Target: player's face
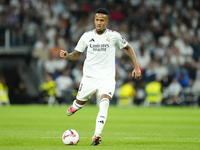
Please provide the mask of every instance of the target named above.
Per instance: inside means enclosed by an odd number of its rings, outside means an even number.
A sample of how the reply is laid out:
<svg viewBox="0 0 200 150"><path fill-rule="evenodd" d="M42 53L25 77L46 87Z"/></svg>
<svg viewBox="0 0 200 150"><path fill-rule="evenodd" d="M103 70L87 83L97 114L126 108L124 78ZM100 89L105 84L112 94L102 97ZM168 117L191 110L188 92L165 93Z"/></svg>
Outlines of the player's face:
<svg viewBox="0 0 200 150"><path fill-rule="evenodd" d="M108 19L106 15L100 13L96 13L95 16L94 23L95 21L95 28L97 32L103 32L105 30L106 26L107 22L108 24Z"/></svg>

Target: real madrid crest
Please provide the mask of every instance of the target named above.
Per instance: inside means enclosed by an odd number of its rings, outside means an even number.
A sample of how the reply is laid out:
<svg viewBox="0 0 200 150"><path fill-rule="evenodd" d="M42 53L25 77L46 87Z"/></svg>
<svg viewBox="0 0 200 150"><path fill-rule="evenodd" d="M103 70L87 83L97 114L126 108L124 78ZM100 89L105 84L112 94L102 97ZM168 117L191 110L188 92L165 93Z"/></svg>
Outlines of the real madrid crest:
<svg viewBox="0 0 200 150"><path fill-rule="evenodd" d="M106 40L108 42L110 42L110 38L108 36Z"/></svg>

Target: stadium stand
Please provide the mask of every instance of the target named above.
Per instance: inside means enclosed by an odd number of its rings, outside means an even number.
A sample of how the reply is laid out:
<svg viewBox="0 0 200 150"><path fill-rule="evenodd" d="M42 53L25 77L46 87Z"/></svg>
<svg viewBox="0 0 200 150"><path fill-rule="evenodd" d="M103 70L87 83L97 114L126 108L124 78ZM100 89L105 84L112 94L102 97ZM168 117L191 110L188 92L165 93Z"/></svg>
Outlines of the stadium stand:
<svg viewBox="0 0 200 150"><path fill-rule="evenodd" d="M51 74L54 80L65 70L69 72L68 76L75 82L67 91L71 92L77 89L80 81L80 74L75 72L82 72L80 65L84 59L85 55L82 55L79 61L73 62L65 60L64 62L58 57L53 57L52 55L56 47L61 47L69 52L73 51L77 41L84 32L93 28L93 12L100 7L104 7L108 9L110 13L108 28L119 31L129 42L134 49L138 57L142 72L142 78L138 82L133 79L134 85L134 89L145 92L145 86L150 82L157 80L161 83L164 94L175 77L181 85L185 94L190 93L194 94L194 106L199 102L199 94L193 91L195 83L200 79L197 76L197 71L200 67L200 1L194 0L187 0L183 1L177 0L116 0L55 0L0 0L0 72L5 76L9 89L10 103L18 103L15 96L13 89L18 88L18 84L22 81L25 85L30 99L27 103L38 103L39 87L47 74ZM125 83L127 74L133 69L132 64L124 65L129 60L125 52L118 50L116 54L116 69L117 73L116 78L116 91ZM188 102L188 96L179 96L182 101L182 105L191 105ZM169 104L166 100L161 103L166 105ZM112 100L117 101L117 94ZM139 104L143 103L146 98L143 98ZM17 77L10 78L10 74ZM139 99L136 93L135 100ZM70 101L66 100L67 104Z"/></svg>

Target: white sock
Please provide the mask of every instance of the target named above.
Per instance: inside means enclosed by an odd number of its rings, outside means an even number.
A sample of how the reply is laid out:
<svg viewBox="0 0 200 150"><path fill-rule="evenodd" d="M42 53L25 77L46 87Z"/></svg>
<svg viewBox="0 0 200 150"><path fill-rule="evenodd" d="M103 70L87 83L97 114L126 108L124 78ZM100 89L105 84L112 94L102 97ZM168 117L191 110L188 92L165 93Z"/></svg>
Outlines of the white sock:
<svg viewBox="0 0 200 150"><path fill-rule="evenodd" d="M98 136L100 135L102 131L106 121L107 117L108 110L109 106L109 99L105 98L104 98L100 101L99 108L99 112L96 119L95 135Z"/></svg>
<svg viewBox="0 0 200 150"><path fill-rule="evenodd" d="M75 102L77 101L75 99L73 102L73 107L76 111L77 110L81 109L84 105L81 105Z"/></svg>

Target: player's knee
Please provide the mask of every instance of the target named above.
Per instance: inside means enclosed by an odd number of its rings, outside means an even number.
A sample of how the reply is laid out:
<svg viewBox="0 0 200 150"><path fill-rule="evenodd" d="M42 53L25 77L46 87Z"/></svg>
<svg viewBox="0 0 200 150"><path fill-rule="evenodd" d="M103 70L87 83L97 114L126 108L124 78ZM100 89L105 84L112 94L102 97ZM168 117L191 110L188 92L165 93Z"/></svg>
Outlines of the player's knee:
<svg viewBox="0 0 200 150"><path fill-rule="evenodd" d="M110 96L106 94L102 94L100 98L101 101L103 99L106 98L109 100L111 100L111 97Z"/></svg>

